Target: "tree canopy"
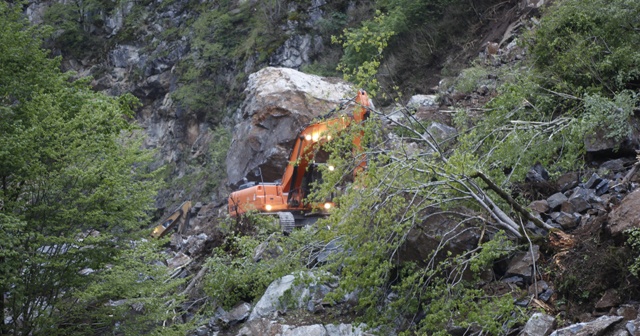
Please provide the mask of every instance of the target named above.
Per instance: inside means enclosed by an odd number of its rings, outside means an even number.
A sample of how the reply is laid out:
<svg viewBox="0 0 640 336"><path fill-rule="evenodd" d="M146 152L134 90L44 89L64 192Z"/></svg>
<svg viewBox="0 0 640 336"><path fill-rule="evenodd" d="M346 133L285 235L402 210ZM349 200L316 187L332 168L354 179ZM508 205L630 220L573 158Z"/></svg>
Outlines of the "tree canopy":
<svg viewBox="0 0 640 336"><path fill-rule="evenodd" d="M64 326L63 305L72 303L74 291L93 281L93 277L80 274L82 270L97 270L109 263L114 263L143 226L158 186L156 174L148 165L153 153L141 148L141 137L131 119L136 101L132 96L111 97L92 91L85 81L73 79L72 74L60 72L60 58L52 58L40 47L48 30L31 26L21 17L20 8L3 2L0 6L0 261L0 290L8 296L0 308L5 321L3 333L23 334L42 333ZM4 316L6 308L10 316Z"/></svg>

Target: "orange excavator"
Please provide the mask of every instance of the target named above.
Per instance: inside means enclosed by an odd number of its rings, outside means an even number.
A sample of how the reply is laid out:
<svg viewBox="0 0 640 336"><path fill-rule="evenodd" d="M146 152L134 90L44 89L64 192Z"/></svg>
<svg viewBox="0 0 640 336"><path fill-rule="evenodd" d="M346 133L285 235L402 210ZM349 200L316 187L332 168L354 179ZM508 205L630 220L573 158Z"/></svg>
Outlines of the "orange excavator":
<svg viewBox="0 0 640 336"><path fill-rule="evenodd" d="M262 182L253 182L242 184L238 190L230 194L228 202L228 210L231 217L237 217L249 211L256 211L263 214L275 215L279 217L281 227L284 232L291 232L295 227L299 227L313 223L320 217L327 215L329 210L336 205L330 200L320 204L310 202L305 198L309 195L312 183L321 179L319 165L327 165L328 154L320 148L323 143L332 139L328 132L332 129L342 130L352 122L360 123L368 117L371 104L366 91L360 89L355 98L356 107L352 117L344 116L325 120L310 124L303 129L297 137L290 156L288 165L280 181L268 183ZM354 150L360 151L362 132L353 139ZM362 161L353 172L356 173L364 169L366 162Z"/></svg>

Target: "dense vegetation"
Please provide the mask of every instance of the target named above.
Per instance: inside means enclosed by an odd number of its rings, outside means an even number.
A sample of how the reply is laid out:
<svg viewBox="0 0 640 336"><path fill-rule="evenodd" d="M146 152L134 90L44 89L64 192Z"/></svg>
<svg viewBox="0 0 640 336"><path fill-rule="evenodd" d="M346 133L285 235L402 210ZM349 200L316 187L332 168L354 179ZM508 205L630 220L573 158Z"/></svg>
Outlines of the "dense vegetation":
<svg viewBox="0 0 640 336"><path fill-rule="evenodd" d="M156 275L157 267L146 264L153 259L153 246L131 250L140 236L140 230L148 225L148 215L158 188L157 173L148 167L152 153L141 148L141 133L131 120L136 101L132 96L111 97L93 92L84 80L73 80L71 74L60 72L60 58L52 58L40 47L48 31L29 25L22 17L18 7L2 2L0 8L0 290L4 295L0 310L3 322L1 333L21 335L38 334L86 334L109 331L119 322L121 331L131 328L150 330L149 324L126 324L119 313L123 307L105 305L111 299L136 298L136 302L144 302L146 311L153 312L152 304L161 301L168 285L162 285L164 274ZM153 275L157 281L144 279ZM135 301L128 301L125 306L129 307Z"/></svg>

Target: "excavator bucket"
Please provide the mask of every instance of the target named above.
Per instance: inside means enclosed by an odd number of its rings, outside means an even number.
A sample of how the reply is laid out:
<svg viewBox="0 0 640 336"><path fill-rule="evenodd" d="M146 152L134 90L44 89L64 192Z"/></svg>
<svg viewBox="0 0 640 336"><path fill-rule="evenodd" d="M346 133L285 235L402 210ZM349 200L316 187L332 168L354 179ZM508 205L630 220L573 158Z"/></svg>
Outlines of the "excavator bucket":
<svg viewBox="0 0 640 336"><path fill-rule="evenodd" d="M191 201L186 201L175 211L168 217L159 225L155 227L151 234L152 237L157 239L161 238L168 233L180 223L188 219L189 210L191 209Z"/></svg>

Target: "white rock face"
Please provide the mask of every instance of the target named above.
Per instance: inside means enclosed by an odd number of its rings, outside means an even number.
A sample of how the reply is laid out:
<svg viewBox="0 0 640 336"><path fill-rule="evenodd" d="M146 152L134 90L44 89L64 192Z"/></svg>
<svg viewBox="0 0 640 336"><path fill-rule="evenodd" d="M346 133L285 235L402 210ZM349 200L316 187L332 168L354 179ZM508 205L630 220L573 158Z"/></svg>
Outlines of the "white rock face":
<svg viewBox="0 0 640 336"><path fill-rule="evenodd" d="M285 107L295 107L289 103L294 103L287 95L298 93L302 93L309 96L308 98L316 100L320 102L337 103L342 99L353 93L354 90L352 86L338 79L326 78L314 75L306 74L296 70L288 68L281 68L267 67L249 76L248 84L246 89L247 95L247 103L255 103L250 105L247 104L244 109L245 114L252 115L260 111L264 106L254 104L279 102Z"/></svg>
<svg viewBox="0 0 640 336"><path fill-rule="evenodd" d="M285 292L292 288L295 277L292 275L287 275L275 281L270 284L262 297L255 306L249 317L248 322L257 319L257 318L268 317L280 307L280 299L284 296Z"/></svg>
<svg viewBox="0 0 640 336"><path fill-rule="evenodd" d="M126 68L132 66L138 65L140 59L139 52L139 48L129 45L120 45L113 50L109 55L110 60L115 68Z"/></svg>
<svg viewBox="0 0 640 336"><path fill-rule="evenodd" d="M553 316L541 313L534 313L528 321L525 326L522 332L521 336L546 336L550 334L554 328L555 324L555 320Z"/></svg>
<svg viewBox="0 0 640 336"><path fill-rule="evenodd" d="M295 326L283 324L267 319L257 319L246 323L243 328L238 331L237 336L261 336L265 335L282 336L372 336L373 334L363 331L360 326L354 326L350 324L342 324L336 325L330 324L324 325L318 324L302 326Z"/></svg>
<svg viewBox="0 0 640 336"><path fill-rule="evenodd" d="M274 281L270 284L261 298L256 304L247 321L251 321L262 318L271 318L276 311L285 311L289 309L307 308L311 305L321 302L324 297L331 289L328 287L317 282L317 277L311 272L306 272L293 275L288 275ZM295 278L300 278L309 280L310 281L294 285Z"/></svg>
<svg viewBox="0 0 640 336"><path fill-rule="evenodd" d="M302 129L315 118L324 115L340 104L342 99L355 95L355 88L339 79L327 78L305 74L293 69L268 67L250 75L246 91L246 98L241 109L235 114L236 124L231 145L226 159L228 180L231 185L237 184L245 175L249 180L258 181L262 180L256 173L258 167L262 169L262 178L266 182L271 182L280 178L287 164L295 138Z"/></svg>
<svg viewBox="0 0 640 336"><path fill-rule="evenodd" d="M428 106L436 106L437 104L437 99L436 95L413 95L407 103L407 106L411 107Z"/></svg>

